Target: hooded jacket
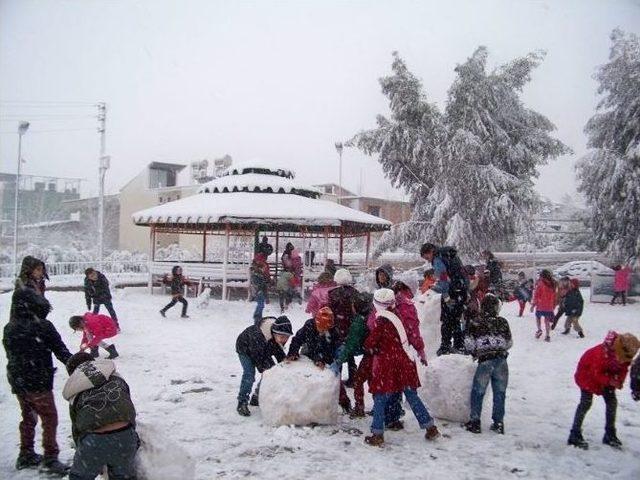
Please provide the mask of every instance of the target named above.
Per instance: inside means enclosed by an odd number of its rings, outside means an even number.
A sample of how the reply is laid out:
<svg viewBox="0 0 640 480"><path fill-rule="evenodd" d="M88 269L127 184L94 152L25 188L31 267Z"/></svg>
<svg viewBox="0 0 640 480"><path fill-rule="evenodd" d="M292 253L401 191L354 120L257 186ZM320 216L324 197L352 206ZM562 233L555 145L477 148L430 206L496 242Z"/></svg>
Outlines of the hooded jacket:
<svg viewBox="0 0 640 480"><path fill-rule="evenodd" d="M285 358L285 354L283 348L274 340L271 331L275 318L267 317L262 319L259 325L252 325L241 332L236 341L236 352L248 356L252 361L257 370L261 373L275 365L271 357L275 357L277 362L282 362Z"/></svg>
<svg viewBox="0 0 640 480"><path fill-rule="evenodd" d="M45 291L45 280L49 279L44 262L36 257L30 256L25 256L22 261L19 275L15 285L16 289L26 286L26 287L34 289L39 295L44 295ZM32 275L33 271L40 266L43 268L43 277L38 281L33 280Z"/></svg>
<svg viewBox="0 0 640 480"><path fill-rule="evenodd" d="M322 308L329 305L329 294L332 289L336 288L337 284L327 275L326 278L319 278L317 283L313 286L305 311L305 312L311 314L312 317L315 317L316 313ZM325 274L321 274L322 277Z"/></svg>
<svg viewBox="0 0 640 480"><path fill-rule="evenodd" d="M354 302L359 293L357 289L350 285L342 285L334 288L328 292L328 304L334 314L336 327L341 338L343 340L347 337L354 314L353 307Z"/></svg>
<svg viewBox="0 0 640 480"><path fill-rule="evenodd" d="M45 318L52 308L47 300L30 288L23 287L15 290L12 299L12 316L4 328L3 343L7 358L7 377L13 393L20 394L31 392L42 392L52 390L55 370L52 359L52 353L63 364L72 356L53 324Z"/></svg>
<svg viewBox="0 0 640 480"><path fill-rule="evenodd" d="M579 289L579 282L575 279L571 279L571 287L566 294L564 298L563 305L563 309L567 316L581 316L583 312L584 302L582 295Z"/></svg>
<svg viewBox="0 0 640 480"><path fill-rule="evenodd" d="M331 328L326 332L320 333L316 328L315 321L313 318L308 320L296 333L291 342L288 355L296 355L300 353L305 355L315 362L322 362L326 364L330 364L334 362L336 352L341 343L336 328ZM304 344L304 350L300 352Z"/></svg>
<svg viewBox="0 0 640 480"><path fill-rule="evenodd" d="M483 316L470 322L465 338L465 347L468 352L480 362L497 358L506 358L508 355L508 351L512 346L512 336L508 322L503 317L491 315L481 315Z"/></svg>
<svg viewBox="0 0 640 480"><path fill-rule="evenodd" d="M104 315L88 312L83 315L84 323L83 336L81 344L89 348L98 346L101 341L107 338L110 338L117 335L117 325L111 317Z"/></svg>
<svg viewBox="0 0 640 480"><path fill-rule="evenodd" d="M375 281L378 288L387 288L391 289L393 284L393 267L389 264L385 264L376 269L375 274ZM378 279L378 272L384 272L389 280L385 284L381 284Z"/></svg>
<svg viewBox="0 0 640 480"><path fill-rule="evenodd" d="M80 364L65 383L62 394L65 399L70 402L70 416L72 424L72 435L76 444L86 434L111 424L119 422L126 422L135 427L136 411L130 397L129 385L115 372L115 363L106 359L97 359L97 360Z"/></svg>
<svg viewBox="0 0 640 480"><path fill-rule="evenodd" d="M610 331L605 338L604 342L586 351L582 356L579 361L574 377L576 383L581 389L596 395L602 395L604 389L608 387L622 388L630 363L621 363L616 357L614 349L614 342L618 336L618 332Z"/></svg>
<svg viewBox="0 0 640 480"><path fill-rule="evenodd" d="M533 303L538 311L549 312L554 311L556 304L556 283L543 278L541 278L536 284L533 296Z"/></svg>

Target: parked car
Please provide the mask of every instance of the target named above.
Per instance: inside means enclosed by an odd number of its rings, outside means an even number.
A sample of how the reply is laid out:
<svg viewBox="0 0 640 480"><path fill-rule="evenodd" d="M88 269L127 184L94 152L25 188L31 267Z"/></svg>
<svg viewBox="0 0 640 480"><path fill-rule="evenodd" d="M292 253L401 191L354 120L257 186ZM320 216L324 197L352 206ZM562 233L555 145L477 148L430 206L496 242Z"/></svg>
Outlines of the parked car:
<svg viewBox="0 0 640 480"><path fill-rule="evenodd" d="M572 261L574 262L569 262L559 267L554 270L554 275L559 278L564 276L577 279L581 282L590 282L591 277L591 273L597 274L598 273L609 273L613 274L613 270L605 265L597 261Z"/></svg>

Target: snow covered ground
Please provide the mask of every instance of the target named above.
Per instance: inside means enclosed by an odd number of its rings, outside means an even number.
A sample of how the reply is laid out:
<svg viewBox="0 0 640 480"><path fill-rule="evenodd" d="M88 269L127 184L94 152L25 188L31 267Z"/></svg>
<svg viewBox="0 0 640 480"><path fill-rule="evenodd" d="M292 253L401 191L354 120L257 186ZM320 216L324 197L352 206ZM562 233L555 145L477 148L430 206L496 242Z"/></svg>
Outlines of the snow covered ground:
<svg viewBox="0 0 640 480"><path fill-rule="evenodd" d="M124 332L115 341L121 354L117 368L130 384L140 421L154 426L190 453L196 461L197 479L232 478L291 479L295 478L350 479L368 478L473 479L529 478L534 479L640 479L640 403L632 402L627 382L619 394L618 435L626 447L620 452L600 444L604 422L604 403L597 397L585 423L585 438L592 443L589 452L567 447L566 440L579 394L572 377L579 356L587 348L601 341L609 328L640 334L640 304L626 307L588 304L583 319L587 339L555 334L550 344L534 340L534 317L516 318L516 304L506 305L502 313L508 318L515 338L510 360L510 382L507 394L506 436L497 436L486 428L482 436L465 432L458 424L438 422L444 436L434 443L425 442L410 412L405 418L407 429L401 432L387 432L385 449L372 448L363 444L363 433L369 432L370 418L355 421L341 415L338 425L313 428L269 427L262 420L259 408L252 408L253 416L246 419L235 414L236 398L241 371L234 347L237 334L250 323L253 306L242 301L233 302L211 301L206 310L191 309L188 321L178 318L178 307L170 310L165 320L157 312L168 300L167 296L149 296L144 288L117 290L114 302ZM0 437L3 447L0 452L0 479L36 479L38 473L13 470L17 453L19 408L4 378L0 382ZM67 326L67 317L85 311L82 292L49 292L54 309L50 317L73 352L81 341ZM68 412L60 393L66 374L61 367L56 376L55 390L60 419L58 436L64 461L72 458ZM10 295L0 295L0 322L7 322ZM296 329L306 318L302 308L296 305L290 316ZM0 355L0 366L4 371L5 355Z"/></svg>

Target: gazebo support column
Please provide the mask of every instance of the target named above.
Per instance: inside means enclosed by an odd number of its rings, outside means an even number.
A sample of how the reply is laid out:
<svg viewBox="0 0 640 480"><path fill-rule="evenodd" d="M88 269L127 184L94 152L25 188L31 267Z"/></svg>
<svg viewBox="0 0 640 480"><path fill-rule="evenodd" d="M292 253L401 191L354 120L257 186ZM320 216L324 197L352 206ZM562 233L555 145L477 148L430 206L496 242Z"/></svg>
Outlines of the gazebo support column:
<svg viewBox="0 0 640 480"><path fill-rule="evenodd" d="M301 295L303 300L304 300L305 292L305 283L304 285L305 277L305 261L304 263L306 248L306 231L304 226L301 230L302 236L303 245L302 250L302 266L301 289Z"/></svg>
<svg viewBox="0 0 640 480"><path fill-rule="evenodd" d="M222 299L225 300L227 299L227 275L229 255L230 231L230 225L227 223L225 227L225 245L223 267L223 271L222 294Z"/></svg>
<svg viewBox="0 0 640 480"><path fill-rule="evenodd" d="M206 227L203 231L203 237L202 256L202 262L205 263L206 261L206 250L207 242L206 231Z"/></svg>
<svg viewBox="0 0 640 480"><path fill-rule="evenodd" d="M148 284L149 292L153 295L153 281L152 266L155 259L155 249L156 243L155 238L156 236L155 225L151 225L150 230L150 259L148 265Z"/></svg>
<svg viewBox="0 0 640 480"><path fill-rule="evenodd" d="M328 227L324 227L324 265L326 266L328 258L329 246L329 231Z"/></svg>
<svg viewBox="0 0 640 480"><path fill-rule="evenodd" d="M365 267L369 266L370 246L370 232L366 232L366 239L365 258Z"/></svg>
<svg viewBox="0 0 640 480"><path fill-rule="evenodd" d="M343 246L344 236L344 227L342 226L340 227L339 248L339 265L342 266L343 264Z"/></svg>
<svg viewBox="0 0 640 480"><path fill-rule="evenodd" d="M278 277L279 261L279 230L280 229L276 228L275 249L275 274L276 278Z"/></svg>

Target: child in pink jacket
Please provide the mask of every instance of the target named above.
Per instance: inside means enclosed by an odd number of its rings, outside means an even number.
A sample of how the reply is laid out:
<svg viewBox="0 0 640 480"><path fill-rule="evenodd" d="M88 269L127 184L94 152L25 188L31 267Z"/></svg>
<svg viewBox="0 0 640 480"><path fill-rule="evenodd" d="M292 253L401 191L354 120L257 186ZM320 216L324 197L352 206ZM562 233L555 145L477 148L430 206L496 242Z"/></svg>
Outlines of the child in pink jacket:
<svg viewBox="0 0 640 480"><path fill-rule="evenodd" d="M321 308L329 306L329 291L337 286L331 275L327 272L323 272L318 278L317 282L313 287L307 305L305 312L310 314L315 318L316 314Z"/></svg>
<svg viewBox="0 0 640 480"><path fill-rule="evenodd" d="M108 344L105 339L114 337L117 333L117 325L111 317L104 315L87 312L82 316L74 316L70 317L69 322L70 327L75 331L83 330L83 335L80 347L80 352L89 348L92 356L96 359L99 355L98 348L100 346L109 353L108 359L113 359L119 356L114 344Z"/></svg>
<svg viewBox="0 0 640 480"><path fill-rule="evenodd" d="M626 306L626 295L630 285L631 268L629 266L625 266L617 265L614 269L615 273L614 276L614 295L610 303L612 306L618 297L621 297L622 302L623 306Z"/></svg>
<svg viewBox="0 0 640 480"><path fill-rule="evenodd" d="M541 271L539 279L536 283L531 307L531 311L535 310L537 329L535 337L540 338L542 334L541 323L541 319L544 318L545 330L545 341L550 342L550 328L555 316L554 312L557 301L556 293L557 287L557 283L551 271L545 269Z"/></svg>

